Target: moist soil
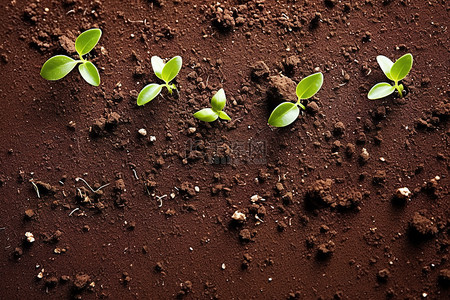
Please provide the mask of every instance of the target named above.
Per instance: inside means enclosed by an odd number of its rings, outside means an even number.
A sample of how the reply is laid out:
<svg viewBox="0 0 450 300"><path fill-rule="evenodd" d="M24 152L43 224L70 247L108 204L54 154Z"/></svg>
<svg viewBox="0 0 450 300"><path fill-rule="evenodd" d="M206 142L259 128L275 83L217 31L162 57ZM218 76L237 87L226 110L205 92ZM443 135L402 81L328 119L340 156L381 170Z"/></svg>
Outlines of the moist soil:
<svg viewBox="0 0 450 300"><path fill-rule="evenodd" d="M203 1L164 0L102 1L67 0L11 1L1 1L1 57L0 167L1 218L0 299L174 299L349 299L418 298L447 299L449 292L449 109L449 2L438 0L271 1L267 0ZM54 54L74 55L74 40L79 33L94 26L103 29L103 36L88 58L98 66L103 83L94 88L82 80L76 69L61 81L49 82L39 76L41 65ZM280 101L295 101L295 86L303 77L318 71L324 72L324 87L306 104L308 108L290 127L276 129L266 125L271 111ZM386 80L375 59L380 53L394 60L406 53L414 54L414 66L403 82L408 94L402 99L395 95L369 102L366 92L376 83ZM159 82L152 71L150 59L153 54L166 59L180 54L184 65L175 82L179 92L170 95L166 93L141 108L136 105L137 93L148 83ZM207 105L214 92L224 87L228 101L225 109L232 121L200 122L192 114Z"/></svg>

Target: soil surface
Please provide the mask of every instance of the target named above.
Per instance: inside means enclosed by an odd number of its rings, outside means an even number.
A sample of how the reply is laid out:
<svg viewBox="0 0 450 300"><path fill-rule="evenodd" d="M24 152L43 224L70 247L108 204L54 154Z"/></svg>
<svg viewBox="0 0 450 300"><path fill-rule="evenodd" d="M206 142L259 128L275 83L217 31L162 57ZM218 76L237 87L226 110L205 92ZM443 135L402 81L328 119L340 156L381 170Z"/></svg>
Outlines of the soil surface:
<svg viewBox="0 0 450 300"><path fill-rule="evenodd" d="M450 2L442 0L312 0L306 1L236 0L231 1L143 0L121 1L49 0L1 1L0 20L1 109L0 114L0 242L0 299L176 299L384 299L448 299L450 291L449 237L450 207L449 182L450 47L448 34ZM74 55L74 40L79 33L94 26L103 29L103 37L88 58L99 67L102 83L96 89L82 80L76 69L61 81L47 82L39 74L41 65L54 54ZM303 77L318 71L324 72L324 86L307 104L307 110L290 126L276 130L266 124L271 111L280 101L295 101L295 86ZM374 84L386 80L375 59L380 53L394 60L406 53L414 54L413 70L404 81L408 95L369 101L366 94ZM182 55L183 67L175 82L180 92L161 96L141 108L136 105L137 94L147 83L158 82L149 62L153 54L165 58ZM223 86L228 100L225 110L233 120L204 123L193 118L193 113L209 104L210 97Z"/></svg>

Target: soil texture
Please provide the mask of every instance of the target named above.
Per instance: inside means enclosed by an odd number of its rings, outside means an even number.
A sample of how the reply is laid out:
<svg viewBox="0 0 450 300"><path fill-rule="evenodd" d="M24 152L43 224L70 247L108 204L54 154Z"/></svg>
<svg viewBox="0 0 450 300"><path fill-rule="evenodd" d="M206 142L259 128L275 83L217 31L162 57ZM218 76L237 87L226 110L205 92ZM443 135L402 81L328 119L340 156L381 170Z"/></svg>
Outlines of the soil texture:
<svg viewBox="0 0 450 300"><path fill-rule="evenodd" d="M450 208L449 182L450 48L449 38L450 2L442 0L227 0L223 1L153 0L44 0L0 2L0 63L2 107L0 111L0 244L0 299L298 299L448 299L450 292L449 238ZM103 37L88 57L99 69L102 82L98 88L88 85L75 69L62 80L51 82L39 77L41 65L55 54L75 55L74 40L81 32L94 27L103 29ZM305 104L306 109L291 126L275 129L266 124L271 111L282 101L295 101L295 85L304 77L320 70L324 75L323 88ZM366 99L372 85L387 80L375 60L378 54L394 60L406 53L413 53L414 63L411 72L402 82L407 92L403 99L394 95L375 101ZM149 61L154 54L166 59L180 54L184 66L174 82L179 92L165 93L140 108L136 103L137 94L147 83L158 82ZM201 122L192 115L209 104L211 97L221 88L225 90L230 121Z"/></svg>

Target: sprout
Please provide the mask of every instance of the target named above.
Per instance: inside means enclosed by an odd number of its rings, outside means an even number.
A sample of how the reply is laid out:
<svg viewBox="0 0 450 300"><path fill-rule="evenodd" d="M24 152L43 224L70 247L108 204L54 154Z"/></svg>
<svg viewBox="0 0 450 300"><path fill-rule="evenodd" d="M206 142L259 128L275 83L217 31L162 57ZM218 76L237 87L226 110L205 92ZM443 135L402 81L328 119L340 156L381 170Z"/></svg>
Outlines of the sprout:
<svg viewBox="0 0 450 300"><path fill-rule="evenodd" d="M368 98L371 100L382 98L392 94L396 89L400 97L403 97L404 86L401 83L399 86L398 82L406 77L410 71L412 67L413 61L413 56L409 53L401 57L394 63L388 58L381 55L377 56L377 61L387 78L394 81L394 85L384 82L374 85L371 89L368 94Z"/></svg>
<svg viewBox="0 0 450 300"><path fill-rule="evenodd" d="M319 72L308 76L301 80L296 89L296 94L299 100L295 103L289 102L284 102L277 106L273 111L270 116L268 121L269 125L276 127L284 127L292 123L296 120L300 113L300 108L304 110L307 108L301 103L301 100L305 100L310 98L316 94L320 89L323 83L323 74Z"/></svg>
<svg viewBox="0 0 450 300"><path fill-rule="evenodd" d="M152 83L145 86L140 92L137 99L137 104L141 106L149 102L159 95L163 87L167 88L169 93L172 94L173 89L177 89L176 88L175 84L169 84L178 74L182 66L182 59L180 56L176 56L171 59L165 64L161 58L157 56L153 56L151 59L152 67L154 72L157 77L165 82L165 84L160 84Z"/></svg>
<svg viewBox="0 0 450 300"><path fill-rule="evenodd" d="M206 108L202 109L194 114L194 117L202 121L209 122L213 122L219 118L225 120L232 120L223 110L226 104L226 98L224 90L220 89L211 99L211 104L212 108Z"/></svg>
<svg viewBox="0 0 450 300"><path fill-rule="evenodd" d="M98 70L93 63L83 58L83 56L89 53L97 44L102 34L101 30L97 28L94 28L81 33L77 38L75 42L75 48L79 56L80 60L75 60L70 57L63 55L57 55L52 57L45 62L41 69L40 75L47 80L57 80L61 79L71 72L75 66L79 64L78 69L81 75L85 81L94 86L100 86L100 78Z"/></svg>

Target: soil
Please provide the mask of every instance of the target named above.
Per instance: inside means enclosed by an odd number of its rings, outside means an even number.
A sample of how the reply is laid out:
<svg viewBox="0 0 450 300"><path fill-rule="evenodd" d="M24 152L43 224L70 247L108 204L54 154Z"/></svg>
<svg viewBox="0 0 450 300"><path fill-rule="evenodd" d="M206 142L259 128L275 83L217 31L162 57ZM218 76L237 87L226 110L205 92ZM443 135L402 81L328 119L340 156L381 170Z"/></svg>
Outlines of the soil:
<svg viewBox="0 0 450 300"><path fill-rule="evenodd" d="M449 1L395 0L341 0L279 1L265 0L193 1L184 0L122 1L52 0L11 1L1 1L0 48L2 108L0 112L0 195L0 238L2 245L0 261L0 294L2 299L174 299L382 299L386 297L408 299L448 299L450 291L449 254L449 135L449 10ZM62 80L50 83L39 76L40 66L54 54L74 55L74 39L79 33L94 26L103 29L103 37L88 58L100 69L102 84L96 89L82 80L76 69ZM302 103L308 108L290 127L276 129L266 124L272 109L281 101L294 101L292 91L302 78L316 71L324 72L324 87L309 101ZM403 81L408 95L369 101L366 92L376 83L386 80L375 59L380 54L395 59L408 52L415 56L412 71ZM175 82L179 92L160 96L141 108L136 105L137 94L147 83L158 82L149 62L152 54L165 58L181 55L184 65ZM212 95L223 86L228 100L225 110L233 120L204 123L192 117L194 112L208 105Z"/></svg>

